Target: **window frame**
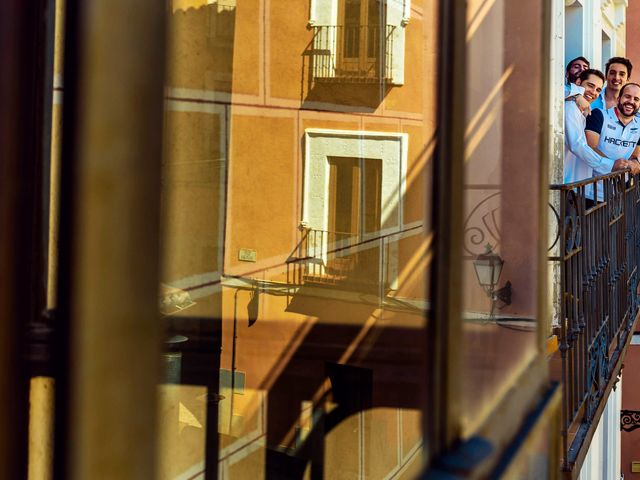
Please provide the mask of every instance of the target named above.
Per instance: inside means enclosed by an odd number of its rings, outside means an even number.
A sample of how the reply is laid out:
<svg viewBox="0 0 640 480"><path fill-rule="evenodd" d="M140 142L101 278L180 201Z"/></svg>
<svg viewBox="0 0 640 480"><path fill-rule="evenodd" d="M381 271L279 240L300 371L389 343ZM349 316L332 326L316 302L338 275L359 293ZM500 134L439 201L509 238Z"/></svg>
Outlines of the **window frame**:
<svg viewBox="0 0 640 480"><path fill-rule="evenodd" d="M329 201L330 189L329 178L330 174L329 157L359 156L366 162L368 158L382 157L381 225L380 231L361 235L364 241L401 232L408 225L404 225L404 206L402 200L405 198L409 135L404 133L341 130L310 128L305 130L304 174L302 223L309 228L327 231L330 227ZM391 288L397 288L398 266L398 256L397 247L393 247L389 253L388 277ZM396 198L395 214L384 206L392 203ZM385 214L392 219L396 217L395 222L385 224ZM382 141L387 145L380 147Z"/></svg>
<svg viewBox="0 0 640 480"><path fill-rule="evenodd" d="M430 297L433 306L427 323L428 401L423 417L428 468L447 463L448 456L455 463L462 452L472 448L478 452L485 449L468 467L474 478L485 478L501 464L510 463L523 452L522 448L507 449L496 448L528 437L530 426L527 422L529 413L544 406L545 415L533 417L533 422L541 422L558 411L559 395L557 388L549 384L545 346L547 331L548 306L547 271L547 244L538 241L538 274L536 355L520 376L513 381L508 394L503 397L471 438L463 438L461 421L462 395L460 384L462 377L462 356L460 345L462 334L462 256L466 120L467 0L440 1L438 83L438 130L434 169L432 217L436 235ZM539 192L537 209L540 220L540 239L547 238L548 219L548 171L551 148L549 127L541 129ZM548 98L551 77L545 74L551 53L551 6L545 3L543 7L542 57L541 125L550 125ZM560 475L558 459L550 445L549 454L550 474ZM550 442L556 440L560 433L552 428ZM505 423L504 418L514 419Z"/></svg>

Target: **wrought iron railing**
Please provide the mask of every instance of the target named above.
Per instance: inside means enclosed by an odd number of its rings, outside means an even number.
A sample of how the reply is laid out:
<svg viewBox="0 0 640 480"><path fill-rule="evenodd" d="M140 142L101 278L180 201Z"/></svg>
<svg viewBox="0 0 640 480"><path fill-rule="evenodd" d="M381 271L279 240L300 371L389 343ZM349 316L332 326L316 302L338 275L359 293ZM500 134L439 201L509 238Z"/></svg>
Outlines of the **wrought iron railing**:
<svg viewBox="0 0 640 480"><path fill-rule="evenodd" d="M564 393L562 424L564 470L571 470L589 430L597 419L595 415L602 401L606 401L607 388L618 365L638 310L638 298L637 294L640 240L640 177L624 173L614 173L579 182L550 186L557 205L556 217L559 221L559 241L552 260L559 261L561 274L560 323L558 331Z"/></svg>
<svg viewBox="0 0 640 480"><path fill-rule="evenodd" d="M314 229L306 229L303 234L303 238L297 247L297 263L291 262L289 263L301 267L296 274L294 282L300 284L306 281L314 281L322 283L330 283L334 284L345 279L350 272L354 270L357 264L357 252L351 247L357 242L355 234L338 232L332 232Z"/></svg>
<svg viewBox="0 0 640 480"><path fill-rule="evenodd" d="M302 237L287 259L287 283L294 288L307 284L337 285L346 289L362 287L369 287L368 290L374 290L383 299L392 281L390 272L392 262L390 248L402 239L422 233L423 226L419 224L409 226L396 232L361 235L350 233L332 232L302 227Z"/></svg>
<svg viewBox="0 0 640 480"><path fill-rule="evenodd" d="M379 82L383 80L390 81L393 77L393 46L395 26L389 25L335 25L331 26L313 26L314 35L313 39L312 62L313 80L320 81Z"/></svg>

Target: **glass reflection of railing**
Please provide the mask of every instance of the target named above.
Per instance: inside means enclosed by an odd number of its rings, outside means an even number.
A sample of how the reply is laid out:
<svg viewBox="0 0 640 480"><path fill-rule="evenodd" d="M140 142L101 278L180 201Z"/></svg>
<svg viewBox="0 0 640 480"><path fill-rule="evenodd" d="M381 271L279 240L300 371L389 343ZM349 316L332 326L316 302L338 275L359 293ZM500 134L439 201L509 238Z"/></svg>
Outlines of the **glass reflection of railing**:
<svg viewBox="0 0 640 480"><path fill-rule="evenodd" d="M552 193L559 195L559 210L556 216L559 222L559 251L551 259L560 263L561 277L560 301L561 321L557 329L564 387L563 422L563 465L565 470L571 470L601 403L606 400L606 393L617 375L622 354L638 311L638 271L640 264L640 177L621 172L569 184L551 186ZM600 196L602 201L592 201Z"/></svg>
<svg viewBox="0 0 640 480"><path fill-rule="evenodd" d="M351 247L357 244L357 238L354 234L341 232L331 232L319 230L308 230L305 244L306 256L309 260L306 264L306 269L304 273L304 279L308 282L327 283L334 284L347 279L350 273L356 269L358 261L358 252Z"/></svg>
<svg viewBox="0 0 640 480"><path fill-rule="evenodd" d="M390 273L390 245L407 236L414 235L422 231L424 225L420 224L393 233L360 235L352 233L333 232L303 227L301 239L287 259L287 282L297 287L305 284L326 285L337 285L345 289L365 289L370 290L373 286L382 300L391 282Z"/></svg>
<svg viewBox="0 0 640 480"><path fill-rule="evenodd" d="M395 26L389 25L335 25L331 26L313 26L314 33L313 48L313 78L317 81L378 82L382 80L390 81L393 77L393 43Z"/></svg>

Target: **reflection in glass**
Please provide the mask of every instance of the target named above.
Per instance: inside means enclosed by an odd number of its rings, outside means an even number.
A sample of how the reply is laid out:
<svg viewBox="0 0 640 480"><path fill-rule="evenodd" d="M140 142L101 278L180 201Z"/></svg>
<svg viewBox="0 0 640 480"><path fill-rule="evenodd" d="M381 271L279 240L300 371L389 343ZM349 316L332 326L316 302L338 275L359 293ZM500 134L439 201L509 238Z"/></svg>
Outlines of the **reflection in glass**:
<svg viewBox="0 0 640 480"><path fill-rule="evenodd" d="M463 423L466 434L473 434L535 354L536 348L539 177L540 173L540 112L542 25L541 5L535 2L517 3L499 0L488 6L482 1L468 1L467 22L467 105L465 158L465 204L463 268L464 293L463 362ZM479 266L492 258L501 269L494 268L490 279L480 278Z"/></svg>
<svg viewBox="0 0 640 480"><path fill-rule="evenodd" d="M399 2L315 0L308 2L270 2L223 0L175 0L171 2L163 174L163 280L160 303L167 325L166 362L173 367L160 390L160 478L393 478L413 478L421 469L424 447L422 433L427 275L430 262L431 229L426 220L431 194L425 188L433 146L435 65L436 13L431 1L409 12Z"/></svg>

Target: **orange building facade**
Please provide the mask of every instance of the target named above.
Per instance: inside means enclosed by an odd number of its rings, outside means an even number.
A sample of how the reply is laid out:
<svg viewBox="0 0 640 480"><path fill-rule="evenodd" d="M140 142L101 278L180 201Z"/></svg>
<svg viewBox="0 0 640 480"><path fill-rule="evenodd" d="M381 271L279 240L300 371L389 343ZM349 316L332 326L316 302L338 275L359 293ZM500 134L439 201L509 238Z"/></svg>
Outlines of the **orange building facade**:
<svg viewBox="0 0 640 480"><path fill-rule="evenodd" d="M389 5L378 2L255 2L174 2L170 17L163 202L166 221L163 285L188 293L191 304L182 314L221 322L218 420L220 478L237 478L298 471L326 477L413 478L422 466L420 338L423 333L429 244L425 226L427 200L425 190L435 125L436 17L435 2ZM170 451L184 451L189 440L197 443L186 455L166 455L167 479L192 470L204 459L204 432L191 425L176 436L167 435ZM178 387L179 405L194 405L190 410L201 426L208 422L198 388ZM322 22L330 6L343 21ZM389 48L396 54L391 65Z"/></svg>

